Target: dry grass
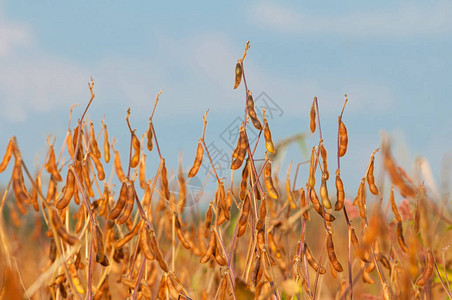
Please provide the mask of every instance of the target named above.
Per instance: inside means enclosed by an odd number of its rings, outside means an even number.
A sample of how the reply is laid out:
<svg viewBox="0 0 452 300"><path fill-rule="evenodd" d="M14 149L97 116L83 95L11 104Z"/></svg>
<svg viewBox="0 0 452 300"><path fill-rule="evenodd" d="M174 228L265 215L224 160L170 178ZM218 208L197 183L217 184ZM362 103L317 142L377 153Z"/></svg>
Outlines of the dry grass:
<svg viewBox="0 0 452 300"><path fill-rule="evenodd" d="M12 177L2 197L0 218L1 257L1 299L16 299L21 296L31 299L92 299L253 299L444 299L451 296L450 280L452 256L447 250L451 239L451 216L447 209L448 193L439 197L425 187L421 178L432 180L422 171L411 177L396 163L386 140L370 156L369 164L363 167L362 178L353 203L345 197L354 198L354 191L344 191L340 173L340 159L347 155L348 135L343 118L347 97L339 117L336 155L328 155L322 139L318 99L314 98L310 112L310 131L319 134L319 143L313 147L310 161L297 163L294 178L290 166L284 183L280 184L271 165L281 146L274 146L268 121L255 113L253 95L246 85L244 62L249 46L248 42L243 56L236 64L234 88L245 86L245 115L230 168L235 180L229 187L218 176L206 145L207 111L203 118L204 127L188 177L195 177L203 160L209 160L217 181L217 190L205 213L186 211L187 180L180 165L178 176L178 196L169 188L168 172L152 121L161 91L157 96L147 130L140 139L132 125L129 110L126 119L130 134L130 152L120 153L110 143L104 119L100 132L96 135L94 124L85 120L84 116L94 98L93 81L88 85L92 96L74 129L70 127L58 154L50 141L48 155L34 177L30 174L15 137L11 139L0 167L1 173L14 158ZM297 182L297 173L309 163L308 183ZM146 176L146 163L159 164L158 170L149 180ZM337 167L334 176L330 176L328 157L337 157ZM260 133L256 144L250 144L247 134L252 129ZM375 180L374 167L378 162L384 166L384 173ZM257 153L257 144L264 142L267 152ZM390 193L383 188L384 178L392 184ZM115 175L122 184L116 188L110 183ZM395 199L400 194L403 200L398 207ZM146 157L157 159L148 163ZM370 200L377 205L369 208ZM110 150L115 158L110 162ZM112 170L110 178L104 174Z"/></svg>

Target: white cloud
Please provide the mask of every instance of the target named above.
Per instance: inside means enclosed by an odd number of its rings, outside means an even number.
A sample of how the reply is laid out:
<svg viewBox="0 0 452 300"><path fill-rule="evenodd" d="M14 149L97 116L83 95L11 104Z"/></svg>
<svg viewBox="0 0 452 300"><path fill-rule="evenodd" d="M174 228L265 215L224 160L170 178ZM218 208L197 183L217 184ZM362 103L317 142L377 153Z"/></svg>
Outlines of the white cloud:
<svg viewBox="0 0 452 300"><path fill-rule="evenodd" d="M6 21L0 11L0 58L1 58L11 53L15 46L20 45L26 45L30 44L31 40L31 36L29 31L25 26L17 24L13 24Z"/></svg>
<svg viewBox="0 0 452 300"><path fill-rule="evenodd" d="M250 19L260 26L289 34L310 35L320 35L324 34L333 35L340 35L360 37L413 37L437 35L452 34L452 18L450 18L452 11L452 3L446 2L442 2L422 7L409 3L405 3L400 6L388 11L358 12L354 12L344 15L339 15L335 16L314 14L304 11L296 11L292 8L269 2L265 2L254 5L249 11Z"/></svg>

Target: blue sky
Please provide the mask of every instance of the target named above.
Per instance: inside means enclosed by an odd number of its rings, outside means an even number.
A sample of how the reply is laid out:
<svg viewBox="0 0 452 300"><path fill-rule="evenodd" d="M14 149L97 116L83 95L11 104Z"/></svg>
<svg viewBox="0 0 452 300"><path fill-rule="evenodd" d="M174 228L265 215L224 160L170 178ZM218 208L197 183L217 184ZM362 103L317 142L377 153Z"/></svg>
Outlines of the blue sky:
<svg viewBox="0 0 452 300"><path fill-rule="evenodd" d="M179 152L184 151L184 164L187 169L191 163L202 128L201 116L209 108L207 141L216 143L219 148L230 151L219 136L237 116L241 116L244 108L244 93L242 85L238 90L232 90L235 62L242 54L245 42L251 40L251 48L245 64L248 85L255 95L265 92L283 110L283 115L269 121L275 140L308 130L310 105L313 97L318 96L324 134L329 155L334 156L337 118L343 103L343 94L349 94L349 101L344 117L350 136L349 151L342 164L346 185L355 187L365 170L369 155L380 143L380 133L385 130L393 140L397 158L408 171L412 171L414 158L423 156L430 162L435 178L439 179L444 158L452 155L451 87L452 69L452 4L447 1L376 1L371 3L359 1L273 2L242 1L214 2L155 2L141 1L127 2L99 1L2 1L0 5L0 149L4 150L10 136L16 135L25 158L30 164L42 162L46 149L45 139L49 135L57 136L57 145L61 145L67 126L69 107L74 103L83 104L76 109L74 117L78 116L90 97L87 86L90 76L94 76L96 97L88 115L100 130L100 119L105 115L111 136L119 138L118 148L126 150L127 129L124 120L126 108L131 106L133 126L141 133L145 131L156 93L164 88L155 118L155 125L164 156L175 165ZM298 162L306 159L306 155L293 146L284 160ZM316 143L317 137L309 136L308 145ZM7 175L1 174L0 181L5 182Z"/></svg>

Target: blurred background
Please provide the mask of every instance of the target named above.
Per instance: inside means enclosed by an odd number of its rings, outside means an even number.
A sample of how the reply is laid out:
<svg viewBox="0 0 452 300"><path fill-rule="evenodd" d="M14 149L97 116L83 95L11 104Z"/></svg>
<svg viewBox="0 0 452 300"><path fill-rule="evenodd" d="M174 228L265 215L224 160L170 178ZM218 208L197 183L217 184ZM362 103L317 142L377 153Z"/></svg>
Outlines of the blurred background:
<svg viewBox="0 0 452 300"><path fill-rule="evenodd" d="M346 93L349 100L343 117L349 134L349 149L341 164L345 188L356 188L365 172L370 155L380 144L382 132L387 132L393 142L396 159L408 172L412 172L414 160L422 155L431 163L434 178L439 180L452 156L452 105L450 100L452 71L452 3L447 1L384 1L368 2L356 1L288 2L230 1L226 4L208 1L194 2L155 2L141 1L116 3L111 1L1 1L0 6L0 150L2 155L11 136L15 135L26 162L32 168L41 166L48 148L46 138L50 135L56 137L56 150L60 149L67 130L70 105L80 103L74 111L71 129L89 100L88 82L93 75L95 98L88 114L98 133L101 128L100 121L104 115L111 137L117 138L116 148L121 151L124 165L129 145L129 135L125 120L126 110L130 106L132 125L140 135L146 132L156 93L164 88L153 120L161 150L169 168L175 170L182 151L185 171L191 166L202 129L202 115L209 108L206 143L220 153L215 163L219 170L227 165L219 159L225 154L230 158L233 127L243 118L245 95L243 83L237 90L233 90L235 62L242 56L246 41L251 40L251 46L244 64L248 86L253 93L258 108L265 107L272 112L267 115L275 142L300 133L306 135L304 140L289 147L283 156L280 177L284 178L288 162L296 164L309 158L310 148L318 142L318 135L309 134L309 110L314 96L318 96L322 130L330 159L330 173L335 169L337 121ZM148 156L149 178L158 163L155 151ZM0 177L0 183L6 185L11 175L11 166ZM299 188L305 185L308 169L301 169ZM263 147L258 156L263 159Z"/></svg>

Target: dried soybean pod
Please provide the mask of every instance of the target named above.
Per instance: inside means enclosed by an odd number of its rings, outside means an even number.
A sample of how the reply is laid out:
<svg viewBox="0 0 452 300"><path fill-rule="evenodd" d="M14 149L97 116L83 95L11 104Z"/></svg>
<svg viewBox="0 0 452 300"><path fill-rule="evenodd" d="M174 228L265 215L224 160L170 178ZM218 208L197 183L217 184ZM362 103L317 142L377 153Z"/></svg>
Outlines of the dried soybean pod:
<svg viewBox="0 0 452 300"><path fill-rule="evenodd" d="M49 258L52 263L55 261L57 253L57 249L56 244L54 238L52 238L50 242L49 253Z"/></svg>
<svg viewBox="0 0 452 300"><path fill-rule="evenodd" d="M322 159L323 165L323 173L326 174L326 180L330 179L329 178L328 164L327 159L327 151L324 146L323 141L322 139L322 141L319 148Z"/></svg>
<svg viewBox="0 0 452 300"><path fill-rule="evenodd" d="M6 151L4 155L3 159L0 165L0 173L2 173L6 168L11 158L13 151L15 147L15 137L11 137L7 146Z"/></svg>
<svg viewBox="0 0 452 300"><path fill-rule="evenodd" d="M245 131L244 125L242 123L240 130L239 135L237 155L231 164L231 170L235 170L241 167L245 158L247 149L248 147L248 140Z"/></svg>
<svg viewBox="0 0 452 300"><path fill-rule="evenodd" d="M104 158L106 163L109 163L110 159L110 146L108 138L107 126L105 123L104 124L102 119L102 124L104 128L104 141L103 145L104 153Z"/></svg>
<svg viewBox="0 0 452 300"><path fill-rule="evenodd" d="M131 215L133 210L136 193L135 187L133 182L129 182L129 184L127 188L126 201L122 214L116 222L116 223L120 225L126 223L129 219Z"/></svg>
<svg viewBox="0 0 452 300"><path fill-rule="evenodd" d="M70 273L71 275L72 281L78 293L83 294L85 293L85 290L82 284L78 275L78 273L74 263L72 259L69 258L67 261L67 265Z"/></svg>
<svg viewBox="0 0 452 300"><path fill-rule="evenodd" d="M168 265L164 259L156 239L155 233L152 229L151 231L150 240L151 249L152 249L156 259L159 264L160 268L165 272L168 273L169 271Z"/></svg>
<svg viewBox="0 0 452 300"><path fill-rule="evenodd" d="M184 236L180 222L178 217L176 214L175 219L175 221L176 233L183 246L187 249L190 249L190 244Z"/></svg>
<svg viewBox="0 0 452 300"><path fill-rule="evenodd" d="M74 236L68 233L62 223L58 215L55 211L51 211L51 220L58 234L62 239L64 241L70 245L75 245L78 241L77 237Z"/></svg>
<svg viewBox="0 0 452 300"><path fill-rule="evenodd" d="M202 163L204 149L203 151L202 140L202 138L200 138L198 142L198 144L196 154L193 165L189 172L188 177L194 177L197 173Z"/></svg>
<svg viewBox="0 0 452 300"><path fill-rule="evenodd" d="M204 237L207 238L209 234L209 232L211 225L213 213L212 212L212 208L210 204L209 207L206 213L204 224Z"/></svg>
<svg viewBox="0 0 452 300"><path fill-rule="evenodd" d="M74 148L74 144L72 138L72 134L70 129L68 129L68 131L66 135L67 137L67 150L71 158L75 157L74 156L75 149Z"/></svg>
<svg viewBox="0 0 452 300"><path fill-rule="evenodd" d="M154 260L154 256L151 249L150 241L149 236L150 238L150 232L149 228L147 224L143 224L140 231L140 237L139 235L140 243L140 248L143 252L144 256L150 261Z"/></svg>
<svg viewBox="0 0 452 300"><path fill-rule="evenodd" d="M394 196L394 192L393 185L391 185L391 189L390 193L389 200L391 204L391 208L397 221L400 222L402 222L402 219L399 213L397 206L395 202Z"/></svg>
<svg viewBox="0 0 452 300"><path fill-rule="evenodd" d="M129 233L122 238L116 241L114 245L114 248L117 249L121 248L137 234L141 228L143 222L141 219L133 228Z"/></svg>
<svg viewBox="0 0 452 300"><path fill-rule="evenodd" d="M141 157L140 163L139 174L139 178L140 186L144 191L146 188L146 180L145 176L146 164L145 159L146 161L146 155L143 153Z"/></svg>
<svg viewBox="0 0 452 300"><path fill-rule="evenodd" d="M344 190L343 183L340 177L340 171L338 168L336 171L336 178L335 182L336 188L337 194L336 192L337 197L337 201L335 205L335 210L338 211L342 209L344 205L345 198L345 194Z"/></svg>
<svg viewBox="0 0 452 300"><path fill-rule="evenodd" d="M322 182L320 188L320 194L322 201L323 206L328 209L330 209L332 208L331 203L329 199L327 186L326 183L326 175L324 172L322 175Z"/></svg>
<svg viewBox="0 0 452 300"><path fill-rule="evenodd" d="M234 89L235 89L240 85L242 76L242 64L241 66L242 61L243 60L239 59L236 64L235 71L235 80Z"/></svg>
<svg viewBox="0 0 452 300"><path fill-rule="evenodd" d="M249 167L250 169L249 162L249 161L248 158L242 170L242 175L240 185L239 198L243 201L245 198L247 191L247 183L249 175Z"/></svg>
<svg viewBox="0 0 452 300"><path fill-rule="evenodd" d="M140 149L141 147L140 142L138 138L134 132L132 132L132 144L134 151L131 161L131 167L133 168L137 167L140 159Z"/></svg>
<svg viewBox="0 0 452 300"><path fill-rule="evenodd" d="M265 224L265 218L267 214L266 203L267 200L264 199L261 203L259 210L259 217L258 221L256 225L256 229L259 230L263 228Z"/></svg>
<svg viewBox="0 0 452 300"><path fill-rule="evenodd" d="M368 169L367 176L367 180L369 187L369 189L373 195L378 195L378 189L376 185L375 184L375 180L373 172L374 172L374 156L372 156L370 164Z"/></svg>
<svg viewBox="0 0 452 300"><path fill-rule="evenodd" d="M299 189L300 197L300 208L303 208L307 205L306 200L305 192L303 188L301 188ZM309 210L305 210L307 211L304 211L303 216L306 221L309 221L310 219Z"/></svg>
<svg viewBox="0 0 452 300"><path fill-rule="evenodd" d="M162 165L161 170L160 176L161 174L161 182L163 190L163 194L166 199L169 200L170 196L169 186L168 184L167 171L165 163L165 159L162 158L161 161Z"/></svg>
<svg viewBox="0 0 452 300"><path fill-rule="evenodd" d="M179 173L177 179L178 179L179 187L179 191L178 202L177 204L179 208L179 212L182 214L186 204L187 186L182 167L182 163L180 163L179 168Z"/></svg>
<svg viewBox="0 0 452 300"><path fill-rule="evenodd" d="M321 274L325 274L326 272L326 270L321 266L319 264L313 255L307 243L305 243L304 246L305 248L306 258L309 264L315 271L320 273Z"/></svg>
<svg viewBox="0 0 452 300"><path fill-rule="evenodd" d="M153 119L149 118L149 125L148 129L146 133L147 139L147 147L149 151L152 151L153 147L153 125L152 120Z"/></svg>
<svg viewBox="0 0 452 300"><path fill-rule="evenodd" d="M275 199L279 198L279 194L273 183L272 177L271 166L271 162L266 156L266 160L267 162L264 169L264 182L268 193L271 198Z"/></svg>
<svg viewBox="0 0 452 300"><path fill-rule="evenodd" d="M248 89L247 100L246 102L248 114L251 120L254 127L258 130L262 130L263 128L261 123L257 117L254 106L254 101L252 96L252 92L249 90Z"/></svg>
<svg viewBox="0 0 452 300"><path fill-rule="evenodd" d="M310 168L308 183L311 188L314 188L315 184L315 176L316 164L316 160L315 147L313 147L311 151Z"/></svg>
<svg viewBox="0 0 452 300"><path fill-rule="evenodd" d="M24 182L22 171L22 160L20 154L15 155L15 162L13 170L12 182L13 186L13 190L17 207L22 214L26 214L26 209L24 205L29 202L30 196L27 191L25 187Z"/></svg>
<svg viewBox="0 0 452 300"><path fill-rule="evenodd" d="M352 243L352 244L357 250L359 247L359 242L354 228L352 227L351 226L350 235L350 239Z"/></svg>
<svg viewBox="0 0 452 300"><path fill-rule="evenodd" d="M97 171L99 180L101 181L105 179L105 173L101 162L97 156L90 152L89 155L91 159L92 159L94 164Z"/></svg>
<svg viewBox="0 0 452 300"><path fill-rule="evenodd" d="M86 161L82 163L82 170L83 178L85 183L86 191L89 197L94 197L94 192L92 188L92 183L89 176L89 167Z"/></svg>
<svg viewBox="0 0 452 300"><path fill-rule="evenodd" d="M397 224L397 228L396 233L398 242L400 246L403 251L403 252L408 253L408 251L409 251L404 239L403 232L403 227L401 222L398 222Z"/></svg>
<svg viewBox="0 0 452 300"><path fill-rule="evenodd" d="M366 206L365 183L365 179L364 176L361 180L360 186L359 186L357 195L357 199L359 210L360 215L363 220L366 216Z"/></svg>
<svg viewBox="0 0 452 300"><path fill-rule="evenodd" d="M317 97L314 97L314 100L313 100L310 112L310 129L312 133L314 133L316 128L316 119L315 121L316 115L315 102L317 101Z"/></svg>
<svg viewBox="0 0 452 300"><path fill-rule="evenodd" d="M341 119L340 118L339 125L339 157L342 157L346 154L348 142L348 138L347 129L345 125Z"/></svg>
<svg viewBox="0 0 452 300"><path fill-rule="evenodd" d="M124 181L126 177L122 168L121 164L120 155L119 151L118 151L113 148L114 156L114 164L115 170L119 180L122 182Z"/></svg>
<svg viewBox="0 0 452 300"><path fill-rule="evenodd" d="M272 140L271 131L270 131L267 119L265 117L265 108L263 108L263 117L264 129L264 133L265 143L267 151L271 153L275 153L275 150L274 145Z"/></svg>
<svg viewBox="0 0 452 300"><path fill-rule="evenodd" d="M97 141L95 135L94 127L93 122L90 122L90 128L91 146L91 150L95 156L99 159L101 158L101 153L99 149Z"/></svg>
<svg viewBox="0 0 452 300"><path fill-rule="evenodd" d="M214 251L216 246L216 237L215 233L211 230L210 232L209 239L209 243L205 253L203 255L200 260L201 263L205 263L208 262Z"/></svg>
<svg viewBox="0 0 452 300"><path fill-rule="evenodd" d="M38 176L35 180L35 184L33 186L31 197L31 202L35 211L39 211L38 194L38 189L41 190L40 178Z"/></svg>
<svg viewBox="0 0 452 300"><path fill-rule="evenodd" d="M128 184L125 180L122 184L117 202L113 209L109 212L108 218L109 220L113 220L117 218L120 214L126 203L127 196L128 190Z"/></svg>
<svg viewBox="0 0 452 300"><path fill-rule="evenodd" d="M337 272L342 272L343 270L342 266L339 262L337 258L334 250L334 246L333 242L332 235L329 231L327 234L326 241L326 245L329 259L332 265Z"/></svg>
<svg viewBox="0 0 452 300"><path fill-rule="evenodd" d="M75 176L73 172L73 170L71 166L69 166L67 175L65 191L61 199L57 202L56 207L59 209L64 209L69 203L74 193L76 184L75 181Z"/></svg>
<svg viewBox="0 0 452 300"><path fill-rule="evenodd" d="M49 156L47 163L45 165L46 170L53 176L56 181L62 181L62 178L58 170L55 160L55 156L54 149L53 145L50 145Z"/></svg>
<svg viewBox="0 0 452 300"><path fill-rule="evenodd" d="M420 286L424 286L428 281L432 275L433 273L434 262L433 255L430 249L429 251L428 249L426 261L426 266L422 274L416 281L416 285Z"/></svg>
<svg viewBox="0 0 452 300"><path fill-rule="evenodd" d="M248 217L251 210L251 201L249 195L248 193L243 202L240 217L238 223L239 229L238 227L237 237L240 237L245 233L247 226Z"/></svg>
<svg viewBox="0 0 452 300"><path fill-rule="evenodd" d="M289 204L292 209L296 209L296 204L293 198L293 196L290 183L290 173L292 165L292 161L290 164L287 172L285 185L286 193L287 200Z"/></svg>

